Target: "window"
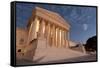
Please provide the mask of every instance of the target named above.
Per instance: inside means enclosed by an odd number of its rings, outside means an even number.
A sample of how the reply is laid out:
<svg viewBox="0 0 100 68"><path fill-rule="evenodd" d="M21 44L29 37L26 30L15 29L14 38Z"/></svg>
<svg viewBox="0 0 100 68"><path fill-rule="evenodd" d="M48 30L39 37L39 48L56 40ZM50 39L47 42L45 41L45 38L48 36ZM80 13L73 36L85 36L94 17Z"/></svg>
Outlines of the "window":
<svg viewBox="0 0 100 68"><path fill-rule="evenodd" d="M18 49L18 52L21 52L21 49Z"/></svg>
<svg viewBox="0 0 100 68"><path fill-rule="evenodd" d="M24 39L22 37L19 42L21 43L19 44L23 44L24 43Z"/></svg>

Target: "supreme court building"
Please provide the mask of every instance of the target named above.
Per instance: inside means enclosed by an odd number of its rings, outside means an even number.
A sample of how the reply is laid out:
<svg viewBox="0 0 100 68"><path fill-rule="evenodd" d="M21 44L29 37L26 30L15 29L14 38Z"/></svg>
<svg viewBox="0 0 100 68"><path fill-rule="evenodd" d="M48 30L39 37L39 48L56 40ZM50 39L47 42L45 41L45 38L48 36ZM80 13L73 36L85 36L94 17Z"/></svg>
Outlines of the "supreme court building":
<svg viewBox="0 0 100 68"><path fill-rule="evenodd" d="M54 12L49 11L38 7L36 7L33 11L32 16L29 21L27 27L29 32L28 37L28 42L27 40L28 45L31 41L34 41L34 39L43 39L41 40L46 39L47 44L49 44L49 46L62 47L67 47L69 46L68 42L69 38L70 25L67 23L69 22L67 22L58 14Z"/></svg>
<svg viewBox="0 0 100 68"><path fill-rule="evenodd" d="M42 53L48 52L43 50L46 50L48 48L49 48L48 51L50 48L54 48L53 47L57 49L58 48L65 48L65 49L69 48L70 44L69 46L69 40L70 40L69 36L70 30L70 26L67 21L65 21L63 17L59 16L61 15L55 12L50 11L39 7L35 7L35 9L33 9L32 15L29 19L26 29L18 28L16 30L16 48L17 46L16 50L17 58L23 59L21 58L27 58L31 60L33 60L33 56L37 55L40 56L42 50Z"/></svg>

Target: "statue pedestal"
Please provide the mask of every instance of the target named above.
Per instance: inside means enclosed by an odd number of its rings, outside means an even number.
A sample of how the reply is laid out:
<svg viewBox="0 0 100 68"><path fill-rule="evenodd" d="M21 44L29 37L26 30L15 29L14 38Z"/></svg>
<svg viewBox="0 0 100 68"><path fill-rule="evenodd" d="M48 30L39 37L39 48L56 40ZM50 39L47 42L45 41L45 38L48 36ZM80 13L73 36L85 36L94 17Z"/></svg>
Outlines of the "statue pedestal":
<svg viewBox="0 0 100 68"><path fill-rule="evenodd" d="M45 56L47 52L46 51L47 48L46 39L38 39L37 46L36 51L35 49L35 54L33 58L33 61L36 61L40 59L43 59L41 58Z"/></svg>

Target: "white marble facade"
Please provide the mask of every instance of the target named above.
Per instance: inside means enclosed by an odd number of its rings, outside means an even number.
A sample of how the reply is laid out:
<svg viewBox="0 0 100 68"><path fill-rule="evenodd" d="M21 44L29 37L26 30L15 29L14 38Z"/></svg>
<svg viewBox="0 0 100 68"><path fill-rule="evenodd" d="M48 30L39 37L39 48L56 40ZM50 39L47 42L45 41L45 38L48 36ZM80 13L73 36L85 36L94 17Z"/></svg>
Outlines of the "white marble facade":
<svg viewBox="0 0 100 68"><path fill-rule="evenodd" d="M69 34L68 36L70 28L70 27L66 21L65 23L65 20L61 18L61 20L59 15L58 17L60 18L56 18L58 14L56 14L53 12L42 9L37 7L35 11L36 11L36 14L33 14L33 16L31 18L30 24L31 23L29 27L29 28L28 43L33 40L36 39L40 38L43 39L45 38L47 43L51 44L50 45L50 46L63 47L68 47L69 45L68 46ZM54 20L53 18L54 16ZM66 41L67 39L67 43ZM40 15L42 16L39 16Z"/></svg>

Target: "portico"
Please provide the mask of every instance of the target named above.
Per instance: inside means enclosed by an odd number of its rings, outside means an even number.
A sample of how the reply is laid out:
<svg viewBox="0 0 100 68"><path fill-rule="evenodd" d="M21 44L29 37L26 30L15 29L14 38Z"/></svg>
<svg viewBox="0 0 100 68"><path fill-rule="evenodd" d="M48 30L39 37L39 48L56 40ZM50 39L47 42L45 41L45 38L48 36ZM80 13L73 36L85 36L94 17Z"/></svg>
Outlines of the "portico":
<svg viewBox="0 0 100 68"><path fill-rule="evenodd" d="M67 22L58 14L54 12L49 11L38 7L36 7L32 14L33 14L31 18L30 19L29 23L28 24L29 31L28 38L28 42L26 43L31 43L29 42L35 39L46 39L46 42L50 45L48 46L63 47L68 47L69 46L68 43L69 37L70 25L67 23L69 22ZM66 41L67 39L67 43Z"/></svg>

